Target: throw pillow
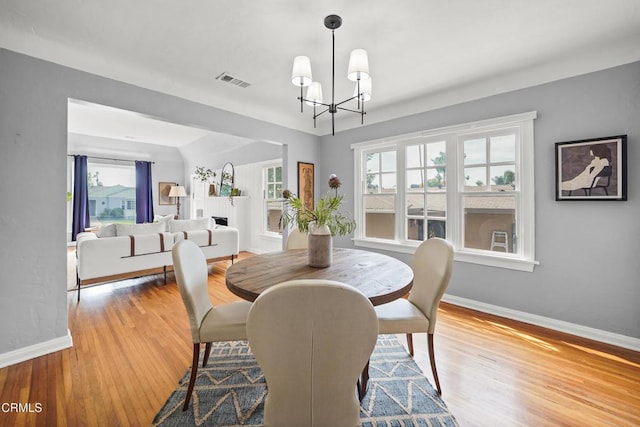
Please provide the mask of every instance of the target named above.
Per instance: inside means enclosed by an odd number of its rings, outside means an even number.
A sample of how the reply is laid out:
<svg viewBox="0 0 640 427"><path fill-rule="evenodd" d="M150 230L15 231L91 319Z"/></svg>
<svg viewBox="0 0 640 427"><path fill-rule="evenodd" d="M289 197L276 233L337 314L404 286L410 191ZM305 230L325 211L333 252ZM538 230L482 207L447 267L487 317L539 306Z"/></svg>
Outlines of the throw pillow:
<svg viewBox="0 0 640 427"><path fill-rule="evenodd" d="M118 237L119 236L138 235L142 234L159 233L166 231L164 223L147 223L143 224L116 224L116 229Z"/></svg>
<svg viewBox="0 0 640 427"><path fill-rule="evenodd" d="M210 218L200 218L202 219L182 220L169 220L169 232L178 232L200 230L211 229L211 222Z"/></svg>
<svg viewBox="0 0 640 427"><path fill-rule="evenodd" d="M168 222L174 218L174 215L168 215L164 216L160 215L154 215L153 223L163 223L165 226L165 231L168 231Z"/></svg>
<svg viewBox="0 0 640 427"><path fill-rule="evenodd" d="M96 235L101 238L110 237L115 237L117 232L116 229L116 225L114 224L108 224L103 226L102 226L97 230Z"/></svg>

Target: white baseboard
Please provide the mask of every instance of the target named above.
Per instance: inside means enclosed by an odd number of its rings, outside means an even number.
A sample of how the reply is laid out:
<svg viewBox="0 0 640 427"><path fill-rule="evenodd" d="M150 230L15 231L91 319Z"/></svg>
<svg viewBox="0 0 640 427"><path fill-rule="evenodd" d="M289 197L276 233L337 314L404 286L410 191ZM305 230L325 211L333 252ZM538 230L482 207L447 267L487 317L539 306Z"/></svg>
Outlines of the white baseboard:
<svg viewBox="0 0 640 427"><path fill-rule="evenodd" d="M0 368L2 368L51 353L68 348L72 347L73 345L71 334L68 329L66 336L61 337L15 350L0 354Z"/></svg>
<svg viewBox="0 0 640 427"><path fill-rule="evenodd" d="M543 327L577 336L613 345L636 351L640 351L640 339L571 323L502 307L476 301L451 295L444 295L442 301L452 304L514 320Z"/></svg>

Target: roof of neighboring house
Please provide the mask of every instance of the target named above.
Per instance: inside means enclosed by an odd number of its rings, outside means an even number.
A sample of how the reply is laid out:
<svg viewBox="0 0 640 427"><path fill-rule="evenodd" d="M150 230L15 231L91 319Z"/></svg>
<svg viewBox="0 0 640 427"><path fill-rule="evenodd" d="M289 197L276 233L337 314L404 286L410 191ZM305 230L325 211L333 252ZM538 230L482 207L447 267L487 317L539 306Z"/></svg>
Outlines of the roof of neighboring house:
<svg viewBox="0 0 640 427"><path fill-rule="evenodd" d="M113 186L97 186L89 187L89 192L90 198L96 199L99 198L103 198L116 197L124 199L135 199L135 188L118 185Z"/></svg>

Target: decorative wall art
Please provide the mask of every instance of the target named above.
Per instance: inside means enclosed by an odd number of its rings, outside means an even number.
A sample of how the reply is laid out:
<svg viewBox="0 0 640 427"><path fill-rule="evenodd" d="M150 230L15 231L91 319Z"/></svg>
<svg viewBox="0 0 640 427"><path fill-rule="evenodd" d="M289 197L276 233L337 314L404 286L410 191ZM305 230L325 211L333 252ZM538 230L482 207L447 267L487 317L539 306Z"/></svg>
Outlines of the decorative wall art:
<svg viewBox="0 0 640 427"><path fill-rule="evenodd" d="M171 182L158 182L159 189L158 194L159 201L159 205L175 205L176 203L175 198L169 197L169 194L171 187L177 185L177 183Z"/></svg>
<svg viewBox="0 0 640 427"><path fill-rule="evenodd" d="M302 201L305 207L310 210L314 210L314 164L310 163L298 162L298 196Z"/></svg>
<svg viewBox="0 0 640 427"><path fill-rule="evenodd" d="M556 201L573 200L600 200L627 201L627 178L626 151L627 135L615 136L555 143L556 171Z"/></svg>

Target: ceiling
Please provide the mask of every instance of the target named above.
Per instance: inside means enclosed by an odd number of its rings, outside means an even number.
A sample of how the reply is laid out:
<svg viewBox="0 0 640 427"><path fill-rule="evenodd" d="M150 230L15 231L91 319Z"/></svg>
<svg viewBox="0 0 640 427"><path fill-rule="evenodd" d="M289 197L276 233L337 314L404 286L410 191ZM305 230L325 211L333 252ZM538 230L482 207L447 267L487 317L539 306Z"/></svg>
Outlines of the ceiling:
<svg viewBox="0 0 640 427"><path fill-rule="evenodd" d="M83 135L90 135L105 138L132 141L174 147L181 147L209 135L209 131L192 127L171 123L134 112L124 110L82 101L70 99L68 103L68 132Z"/></svg>
<svg viewBox="0 0 640 427"><path fill-rule="evenodd" d="M300 114L299 91L290 81L292 61L297 54L310 56L314 79L323 83L325 101L331 98L331 32L323 26L324 16L338 13L344 22L336 32L336 103L351 96L354 84L345 77L349 53L354 47L368 50L374 95L367 105L366 123L372 123L640 60L640 0L445 0L407 0L393 3L383 0L321 1L279 0L258 3L245 0L194 0L190 1L150 0L68 0L63 2L36 0L0 0L0 46L53 62L318 135L330 133L330 121L324 115L314 130L310 107ZM336 131L359 126L360 118L354 114L340 112L336 117ZM251 84L245 88L215 79L223 72Z"/></svg>

